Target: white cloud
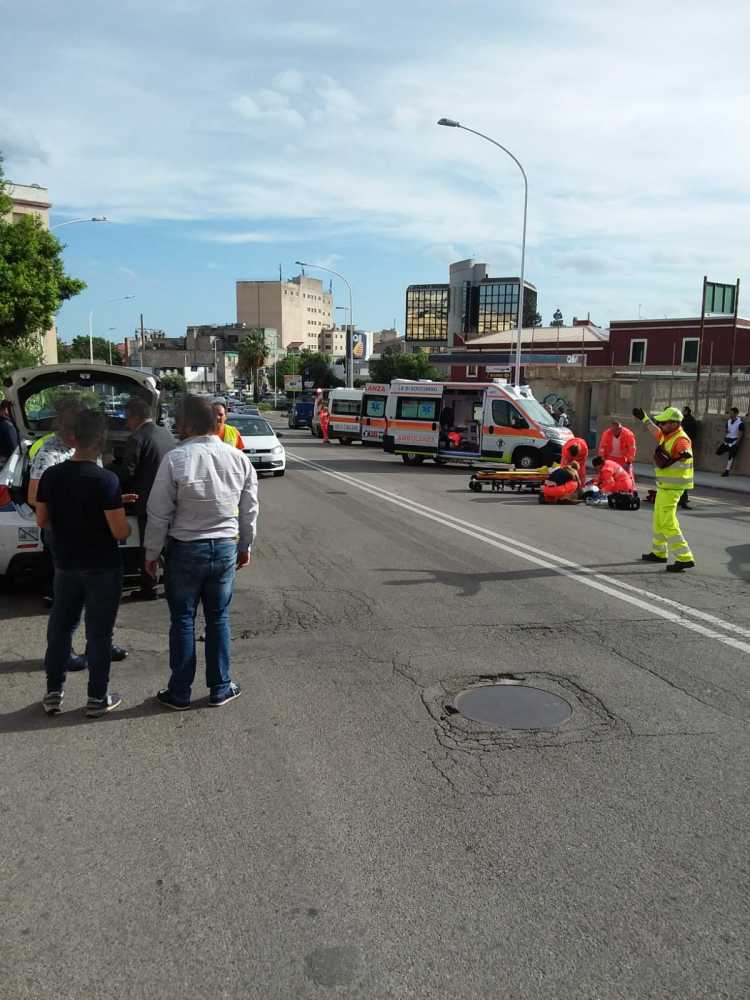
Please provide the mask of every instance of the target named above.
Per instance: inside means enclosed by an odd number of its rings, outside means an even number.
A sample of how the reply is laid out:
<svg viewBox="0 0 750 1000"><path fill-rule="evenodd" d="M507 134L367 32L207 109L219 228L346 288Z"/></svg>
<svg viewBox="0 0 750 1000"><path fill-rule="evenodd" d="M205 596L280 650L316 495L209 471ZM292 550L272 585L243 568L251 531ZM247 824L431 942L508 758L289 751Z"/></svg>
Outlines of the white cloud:
<svg viewBox="0 0 750 1000"><path fill-rule="evenodd" d="M305 79L304 74L295 69L287 69L276 74L272 79L273 86L279 90L289 93L297 93L302 89Z"/></svg>
<svg viewBox="0 0 750 1000"><path fill-rule="evenodd" d="M125 266L121 266L116 267L118 272L124 275L132 280L134 280L138 277L137 273L133 270Z"/></svg>

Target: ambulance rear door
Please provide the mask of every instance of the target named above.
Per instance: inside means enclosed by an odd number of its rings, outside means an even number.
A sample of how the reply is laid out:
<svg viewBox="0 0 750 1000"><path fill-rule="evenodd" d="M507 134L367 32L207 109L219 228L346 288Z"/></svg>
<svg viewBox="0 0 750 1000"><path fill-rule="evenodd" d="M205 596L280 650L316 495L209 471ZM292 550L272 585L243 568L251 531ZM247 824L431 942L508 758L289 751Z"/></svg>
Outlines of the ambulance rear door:
<svg viewBox="0 0 750 1000"><path fill-rule="evenodd" d="M361 438L363 442L373 442L382 443L386 425L385 410L389 386L385 383L366 383L362 398L361 421Z"/></svg>
<svg viewBox="0 0 750 1000"><path fill-rule="evenodd" d="M419 457L435 457L438 450L443 384L431 382L413 382L395 380L391 383L386 405L387 428L384 437L384 450L391 453Z"/></svg>

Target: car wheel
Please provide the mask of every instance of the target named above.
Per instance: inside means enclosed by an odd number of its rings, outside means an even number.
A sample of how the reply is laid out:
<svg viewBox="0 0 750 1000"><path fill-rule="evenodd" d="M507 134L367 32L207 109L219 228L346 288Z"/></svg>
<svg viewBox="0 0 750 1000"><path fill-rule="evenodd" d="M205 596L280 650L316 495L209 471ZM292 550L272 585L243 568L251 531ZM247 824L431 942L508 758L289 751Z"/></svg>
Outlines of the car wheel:
<svg viewBox="0 0 750 1000"><path fill-rule="evenodd" d="M512 454L512 461L516 468L526 470L538 468L540 464L539 457L535 450L527 448L520 448Z"/></svg>

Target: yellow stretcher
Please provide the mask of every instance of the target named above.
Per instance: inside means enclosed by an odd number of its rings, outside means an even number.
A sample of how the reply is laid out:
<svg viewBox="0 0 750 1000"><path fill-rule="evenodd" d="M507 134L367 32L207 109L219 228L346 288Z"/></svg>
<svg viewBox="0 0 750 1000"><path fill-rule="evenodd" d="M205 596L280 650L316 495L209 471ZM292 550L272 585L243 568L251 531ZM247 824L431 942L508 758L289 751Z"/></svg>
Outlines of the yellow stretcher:
<svg viewBox="0 0 750 1000"><path fill-rule="evenodd" d="M469 482L469 489L475 492L481 492L485 485L489 485L493 492L516 491L537 492L542 486L547 478L549 470L547 466L535 469L525 470L512 468L500 470L490 470L478 471L473 474Z"/></svg>

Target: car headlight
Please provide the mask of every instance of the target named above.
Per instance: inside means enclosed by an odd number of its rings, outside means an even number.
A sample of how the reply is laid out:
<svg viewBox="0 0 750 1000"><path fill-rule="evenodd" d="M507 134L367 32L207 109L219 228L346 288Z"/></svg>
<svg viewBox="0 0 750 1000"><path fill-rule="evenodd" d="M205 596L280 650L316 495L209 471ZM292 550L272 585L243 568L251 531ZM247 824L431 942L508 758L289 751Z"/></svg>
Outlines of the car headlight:
<svg viewBox="0 0 750 1000"><path fill-rule="evenodd" d="M284 448L280 445L278 445L271 450L271 454L274 455L279 455L283 454Z"/></svg>

